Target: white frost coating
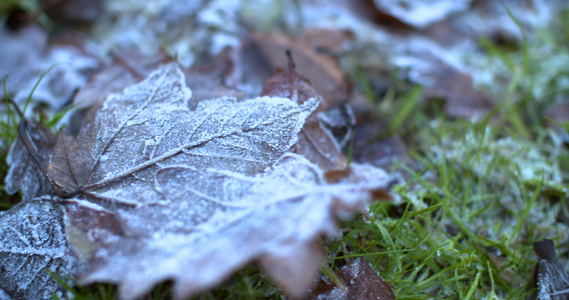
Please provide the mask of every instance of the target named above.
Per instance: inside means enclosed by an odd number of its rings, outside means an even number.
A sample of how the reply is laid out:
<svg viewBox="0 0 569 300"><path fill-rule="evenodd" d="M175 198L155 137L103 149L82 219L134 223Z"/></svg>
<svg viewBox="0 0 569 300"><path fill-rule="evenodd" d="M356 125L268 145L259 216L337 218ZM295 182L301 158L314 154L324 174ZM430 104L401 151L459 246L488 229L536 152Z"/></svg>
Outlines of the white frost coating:
<svg viewBox="0 0 569 300"><path fill-rule="evenodd" d="M142 5L138 1L124 0L109 1L110 5L106 17L95 23L95 36L91 42L93 48L104 56L117 48L121 49L136 48L148 55L156 54L159 49L164 49L170 56L175 57L183 66L188 67L193 64L198 53L208 52L215 55L217 51L227 46L234 46L238 41L238 34L241 29L238 13L240 6L240 1L217 0L194 0L190 1L182 0L158 0Z"/></svg>
<svg viewBox="0 0 569 300"><path fill-rule="evenodd" d="M0 290L14 299L50 299L52 293L64 290L44 269L57 270L59 274L73 275L78 265L76 263L67 244L63 230L62 213L57 205L52 202L45 200L36 199L20 203L9 211L0 214L0 269Z"/></svg>
<svg viewBox="0 0 569 300"><path fill-rule="evenodd" d="M89 270L77 278L83 282L101 281L118 283L122 298L135 298L141 296L156 284L167 279L174 280L176 297L183 298L216 284L246 263L257 260L275 280L293 296L299 296L307 289L318 269L320 254L317 242L321 234L334 234L338 220L365 209L372 190L385 188L389 178L384 171L371 167L354 164L332 183L327 183L325 173L318 167L299 155L285 153L296 143L306 118L318 107L319 98L311 98L300 105L286 98L261 97L238 102L230 97L203 101L192 111L187 107L191 91L185 86L183 74L174 63L160 68L140 83L110 96L79 140L60 134L48 172L64 192L74 193L77 197L63 202L70 244L89 260ZM35 242L35 238L14 236L22 245L2 245L16 254ZM53 253L40 247L37 252L46 255ZM54 212L60 207L54 201L46 202L55 207ZM14 232L4 225L5 233Z"/></svg>
<svg viewBox="0 0 569 300"><path fill-rule="evenodd" d="M86 200L78 199L73 199L68 201L73 202L81 206L86 207L87 207L92 210L99 211L104 211L104 212L108 211L107 209L97 204Z"/></svg>
<svg viewBox="0 0 569 300"><path fill-rule="evenodd" d="M87 82L89 73L98 67L98 63L94 58L86 56L74 46L48 45L47 34L43 29L33 26L29 26L15 33L5 28L0 29L0 57L11 58L0 60L0 78L10 75L6 85L7 91L22 108L41 75L48 69L59 63L42 80L43 84L38 85L31 100L30 107L26 112L30 117L33 112L33 108L41 104L47 104L52 111L46 111L50 113L58 111L72 98L75 91Z"/></svg>
<svg viewBox="0 0 569 300"><path fill-rule="evenodd" d="M100 191L104 196L117 199L124 203L150 200L159 201L161 196L147 193L150 175L137 175L154 168L159 162L161 167L176 164L234 170L249 174L257 173L269 166L296 142L296 134L300 131L305 119L318 105L319 98L309 99L300 106L286 98L262 97L239 102L232 98L222 98L200 102L195 111L190 111L187 105L192 92L185 86L183 73L172 63L152 73L141 83L125 89L125 93L111 95L97 115L95 128L101 128L99 132L91 133L97 137L90 143L79 145L96 153L94 161L85 161L73 163L77 165L92 165L95 171L82 186L96 185L117 182L112 188L103 187ZM138 180L116 181L133 174ZM60 165L64 168L67 163L64 159ZM69 178L65 182L74 182L75 178ZM72 190L78 187L68 187Z"/></svg>
<svg viewBox="0 0 569 300"><path fill-rule="evenodd" d="M127 298L135 298L144 294L156 283L167 278L174 279L176 297L182 298L220 282L243 264L258 259L270 275L281 284L293 295L299 295L309 286L319 264L319 250L311 247L321 234L335 234L337 220L366 208L370 190L385 188L389 176L382 170L369 166L353 164L350 174L335 184L325 184L323 171L298 154L287 154L267 172L249 176L227 170L223 171L179 166L161 169L156 176L156 186L171 202L164 206L159 206L148 209L140 208L123 215L124 226L129 232L144 235L128 251L122 250L127 240L118 239L116 244L110 245L96 258L102 263L92 266L92 271L84 278L84 282L103 281L109 280L119 284L121 296ZM289 270L295 279L304 278L300 283L285 279L281 269L271 267L276 258L283 263L302 261L310 262ZM154 220L162 225L155 232L145 233L143 224L148 220Z"/></svg>
<svg viewBox="0 0 569 300"><path fill-rule="evenodd" d="M69 191L81 190L77 199L66 201L66 220L75 231L72 245L90 255L89 272L81 276L82 282L105 281L119 284L122 297L131 298L140 296L164 279L174 279L176 297L184 297L216 284L245 263L258 259L272 277L293 295L299 295L306 290L317 270L320 254L315 244L320 235L334 233L336 221L365 208L371 190L384 188L388 181L385 172L374 168L353 164L347 175L334 184L327 184L322 170L302 157L292 154L283 156L295 143L305 120L318 106L319 98L312 98L299 105L286 98L261 97L239 102L231 98L202 101L193 112L187 106L191 93L184 83L183 73L173 64L160 68L140 83L109 97L81 141L60 137L50 169L56 182ZM66 155L71 152L90 153L94 156ZM74 172L55 173L71 166ZM88 199L96 199L97 205L88 205ZM82 192L89 193L91 198L83 197Z"/></svg>
<svg viewBox="0 0 569 300"><path fill-rule="evenodd" d="M404 22L419 28L424 28L431 24L441 20L448 16L450 14L467 9L472 0L404 0L373 0L377 8L385 12L396 17Z"/></svg>

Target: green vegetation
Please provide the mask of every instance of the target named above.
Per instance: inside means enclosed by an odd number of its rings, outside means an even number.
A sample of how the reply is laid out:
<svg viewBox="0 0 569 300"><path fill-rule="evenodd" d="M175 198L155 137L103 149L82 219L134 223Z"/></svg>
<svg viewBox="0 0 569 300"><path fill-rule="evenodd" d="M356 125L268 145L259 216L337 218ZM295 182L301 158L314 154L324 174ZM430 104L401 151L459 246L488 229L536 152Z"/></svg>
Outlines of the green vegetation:
<svg viewBox="0 0 569 300"><path fill-rule="evenodd" d="M3 88L4 102L6 107L6 111L0 118L0 178L4 179L8 171L8 166L6 160L11 146L18 136L18 125L21 117L15 112L11 102L11 97L8 93L6 87L8 83L9 76L6 76L3 81ZM59 122L67 113L73 109L73 105L58 112L50 118L46 118L43 114L39 114L38 121L45 125L56 133L56 127ZM0 187L0 210L4 210L9 209L19 202L22 196L18 195L10 195L5 192L5 187L2 180ZM25 113L33 97L34 92L45 76L49 72L59 64L56 64L44 72L40 77L30 92L23 109L21 113Z"/></svg>
<svg viewBox="0 0 569 300"><path fill-rule="evenodd" d="M402 93L391 90L385 95L375 95L368 83L359 76L363 91L379 110L386 107L379 98L390 101L391 119L387 127L391 134L399 134L406 141L411 157L423 167L418 170L400 163L391 173L405 174L405 183L394 187L395 200L375 202L370 208L369 220L360 215L354 221L342 223L342 234L337 239L322 241L329 254L325 262L332 271L362 255L392 287L399 299L445 298L452 299L521 299L532 293L532 280L536 260L531 243L548 238L559 244L569 241L569 228L561 222L569 217L566 183L569 153L560 140L558 133L547 127L541 113L546 106L559 101L569 90L569 34L565 31L553 31L569 28L569 17L560 17L553 30L537 32L535 40L524 39L523 44L515 50L497 45L487 40L481 40L480 45L489 53L488 64L500 64L510 77L506 85L487 87L503 103L487 118L475 122L447 118L439 105L427 113L426 105L419 100L422 88L416 87ZM284 295L255 266L247 266L219 287L196 296L192 299L285 299ZM4 162L10 144L17 136L17 120L10 109L0 121L2 132L0 136L0 173L4 176L7 168ZM107 284L99 284L88 287L69 287L76 299L116 299L116 288ZM152 292L151 299L168 299L171 283L163 283ZM14 198L2 194L0 205L5 209L14 205ZM567 259L567 249L559 248L561 259ZM569 132L569 122L563 125Z"/></svg>

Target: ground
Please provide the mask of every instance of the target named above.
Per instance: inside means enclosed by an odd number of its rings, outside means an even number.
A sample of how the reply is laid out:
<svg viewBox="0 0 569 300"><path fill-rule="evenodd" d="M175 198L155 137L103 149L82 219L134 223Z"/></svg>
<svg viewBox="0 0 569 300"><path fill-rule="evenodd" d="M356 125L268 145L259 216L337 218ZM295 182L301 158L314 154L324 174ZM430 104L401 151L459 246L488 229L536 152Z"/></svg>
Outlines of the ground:
<svg viewBox="0 0 569 300"><path fill-rule="evenodd" d="M20 1L1 4L2 38L0 67L6 97L26 108L27 118L41 121L56 133L60 128L77 133L86 110L143 78L164 62L176 60L183 69L194 99L210 99L225 96L247 99L266 93L262 83L273 76L277 67L290 68L285 51L291 49L297 72L326 100L328 113L348 103L355 119L332 128L355 130L337 139L347 163L369 164L389 172L389 198L384 194L351 220L340 222L338 232L319 240L325 258L319 270L334 282L347 280L332 273L352 264L361 256L384 279L398 299L437 298L462 299L513 299L535 297L537 258L533 244L548 239L553 241L563 266L567 266L569 237L567 196L568 136L569 107L567 103L569 55L569 6L561 1L435 1L442 6L422 6L423 1L410 1L406 10L387 1L264 1L159 1L144 7L123 0L82 2L60 1L55 4ZM286 299L286 292L273 282L255 264L245 266L223 283L191 297L195 299ZM14 108L7 104L3 109L1 149L3 177L10 167L5 162L18 131ZM87 286L66 286L80 299L112 299L118 296L116 285L97 283ZM170 299L171 281L157 285L147 297L151 299ZM7 211L20 201L25 191L11 195L2 191L1 208ZM379 286L379 279L369 284Z"/></svg>

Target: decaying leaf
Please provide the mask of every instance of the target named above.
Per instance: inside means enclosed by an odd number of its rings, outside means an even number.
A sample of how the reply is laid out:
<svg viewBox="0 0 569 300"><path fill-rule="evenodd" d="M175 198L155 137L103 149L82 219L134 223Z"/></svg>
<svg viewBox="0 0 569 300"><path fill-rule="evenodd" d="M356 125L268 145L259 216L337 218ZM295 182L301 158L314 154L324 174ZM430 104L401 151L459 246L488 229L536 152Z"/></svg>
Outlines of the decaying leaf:
<svg viewBox="0 0 569 300"><path fill-rule="evenodd" d="M294 152L302 155L325 170L343 168L346 164L346 159L341 152L341 143L345 144L351 133L351 129L354 122L350 107L346 105L342 115L342 110L337 108L328 112L323 111L329 107L324 99L320 104L316 111L309 116L303 128L299 134L298 141L291 150ZM286 97L300 104L318 95L308 80L298 74L295 69L295 64L292 58L291 52L287 52L289 59L288 69L278 69L275 75L266 81L263 87L262 96ZM331 126L325 126L338 121L346 126L339 126L347 129L338 141L333 135Z"/></svg>
<svg viewBox="0 0 569 300"><path fill-rule="evenodd" d="M539 258L538 266L537 285L538 292L537 297L538 300L543 300L558 299L562 300L569 299L569 275L560 261L556 253L555 246L551 240L546 240L534 243L534 250Z"/></svg>
<svg viewBox="0 0 569 300"><path fill-rule="evenodd" d="M59 136L49 168L49 173L61 196L68 197L80 193L125 203L151 197L155 203L161 198L158 192L152 197L142 194L138 189L146 190L153 182L154 169L166 165L188 163L208 168L229 169L247 174L254 174L265 169L295 143L295 134L302 126L304 119L318 104L318 99L312 98L299 107L286 98L262 98L240 102L230 98L222 98L200 103L194 112L187 107L192 92L186 87L180 69L172 65L153 73L143 82L127 89L123 95L111 95L98 112L94 124L88 124L77 139L63 133Z"/></svg>
<svg viewBox="0 0 569 300"><path fill-rule="evenodd" d="M51 131L42 124L37 122L23 120L19 126L19 134L20 136L9 153L7 160L12 163L5 180L6 184L5 190L12 195L21 189L23 201L31 200L36 197L51 193L52 189L45 177L47 169L47 162L51 154L56 141L56 138Z"/></svg>
<svg viewBox="0 0 569 300"><path fill-rule="evenodd" d="M49 270L63 278L67 278L75 273L80 269L80 265L70 249L66 240L63 223L63 214L58 205L47 198L21 202L9 211L0 212L0 299L51 299L53 293L58 293L60 298L65 291L49 273ZM3 291L7 297L2 296Z"/></svg>
<svg viewBox="0 0 569 300"><path fill-rule="evenodd" d="M175 297L182 298L217 284L246 263L257 261L275 281L293 296L300 296L307 290L318 268L320 253L317 241L322 234L333 234L337 221L364 209L374 195L383 193L389 180L385 172L375 167L353 164L342 175L329 182L324 170L297 154L287 153L297 142L297 136L308 117L319 105L319 97L304 99L301 104L284 97L262 97L243 101L227 98L200 101L194 111L189 108L191 90L186 87L183 73L174 63L154 71L142 82L128 88L121 94L112 94L97 111L91 113L77 138L61 132L53 149L44 150L51 155L35 159L46 178L45 182L26 182L22 174L14 173L8 184L34 189L34 184L52 185L54 201L43 198L32 201L49 201L56 211L62 208L65 218L65 234L72 250L88 268L75 277L83 283L98 281L117 283L121 298L138 298L160 282L173 279ZM15 168L31 157L22 155L12 155L11 167ZM27 146L30 153L42 151L39 147ZM21 149L23 138L13 149ZM63 226L60 219L55 226Z"/></svg>
<svg viewBox="0 0 569 300"><path fill-rule="evenodd" d="M395 296L389 284L384 281L363 258L359 257L350 264L344 266L334 273L337 277L344 285L344 289L335 285L327 278L323 277L311 291L309 299L336 300L361 299L394 300Z"/></svg>
<svg viewBox="0 0 569 300"><path fill-rule="evenodd" d="M473 118L471 117L483 118L491 112L496 106L495 101L491 97L475 89L472 78L469 74L458 71L440 61L434 59L433 63L438 64L438 68L432 70L432 73L429 74L433 80L433 84L427 87L424 93L424 97L440 97L446 100L444 111L447 115L452 117Z"/></svg>
<svg viewBox="0 0 569 300"><path fill-rule="evenodd" d="M332 105L345 101L348 96L348 85L344 78L344 75L335 58L328 54L319 53L309 39L301 39L297 41L283 34L274 32L270 34L255 36L255 39L263 53L274 68L280 67L287 64L286 57L281 54L286 50L290 50L296 60L298 71L310 81L316 92Z"/></svg>

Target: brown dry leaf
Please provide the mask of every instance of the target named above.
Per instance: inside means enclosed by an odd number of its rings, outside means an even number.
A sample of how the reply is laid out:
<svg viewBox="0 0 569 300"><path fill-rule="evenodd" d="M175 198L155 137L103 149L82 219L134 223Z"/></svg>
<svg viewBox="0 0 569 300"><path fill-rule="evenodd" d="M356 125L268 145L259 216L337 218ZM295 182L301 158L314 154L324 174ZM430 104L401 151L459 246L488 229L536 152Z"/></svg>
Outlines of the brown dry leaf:
<svg viewBox="0 0 569 300"><path fill-rule="evenodd" d="M56 138L50 130L42 124L37 122L24 120L19 125L19 137L18 142L14 144L7 158L7 161L13 162L6 176L6 184L5 189L7 193L13 194L21 189L23 201L31 200L36 197L48 194L53 192L52 188L45 176L47 169L47 164L55 146ZM30 148L35 151L29 151Z"/></svg>
<svg viewBox="0 0 569 300"><path fill-rule="evenodd" d="M337 62L333 56L318 51L314 46L315 41L308 38L301 38L297 41L281 33L275 32L263 35L256 35L254 38L265 56L274 68L278 68L287 65L286 56L282 55L288 50L292 51L297 67L297 71L308 79L316 92L324 98L330 106L341 103L346 101L348 97L348 85L344 78L344 75ZM337 50L326 45L321 49L331 49ZM306 33L311 35L314 33Z"/></svg>
<svg viewBox="0 0 569 300"><path fill-rule="evenodd" d="M554 244L551 240L546 240L534 243L534 250L539 258L537 280L537 300L543 300L557 299L564 300L569 299L569 275L557 255Z"/></svg>
<svg viewBox="0 0 569 300"><path fill-rule="evenodd" d="M472 78L469 74L463 73L439 61L439 67L430 74L434 82L431 86L425 88L424 95L427 98L439 97L445 99L446 103L444 108L445 114L451 117L470 118L476 117L483 118L496 107L495 101L491 97L476 90L473 84Z"/></svg>
<svg viewBox="0 0 569 300"><path fill-rule="evenodd" d="M302 155L323 169L328 170L342 168L346 165L347 160L341 152L341 145L336 140L328 128L323 125L317 113L322 111L327 106L323 100L317 109L308 118L303 128L299 134L299 139L291 151ZM288 52L289 58L289 67L286 69L278 69L275 75L266 81L263 87L262 96L286 97L300 104L304 103L308 99L319 96L308 80L298 74L295 69L295 64L292 58L292 54ZM331 124L335 120L342 120L347 119L347 128L351 130L353 119L349 107L345 115L338 114L336 117L331 114L323 114L324 120ZM344 137L350 137L351 131L345 133Z"/></svg>
<svg viewBox="0 0 569 300"><path fill-rule="evenodd" d="M348 40L353 38L352 33L348 31L342 31L319 28L314 29L307 29L299 39L299 43L305 45L309 46L309 48L314 50L322 54L335 55L339 55L343 53L345 49L344 50L343 44Z"/></svg>
<svg viewBox="0 0 569 300"><path fill-rule="evenodd" d="M86 271L77 271L82 264L78 263L69 271L82 283L100 281L118 284L120 297L127 299L137 298L151 290L154 285L166 280L173 280L175 298L183 298L218 284L243 265L252 261L258 261L269 275L292 296L301 296L311 284L320 260L318 242L320 235L334 233L337 221L364 209L374 194L383 194L389 181L386 172L370 166L352 164L343 176L329 183L324 171L301 156L287 152L295 143L305 120L318 106L318 98L305 99L302 104L281 97L262 97L243 101L227 98L200 101L194 111L189 109L191 90L186 87L183 74L175 64L159 68L139 84L129 87L121 94L112 94L84 127L77 138L61 132L47 164L47 184L52 182L55 192L52 198L41 198L64 212L66 238L71 245L67 250L87 265ZM7 240L0 246L0 254L10 250L17 241ZM10 184L15 185L27 179L12 175ZM31 256L24 256L23 260L37 267ZM35 251L44 251L41 245L28 245ZM20 161L9 161L13 168L21 165ZM38 234L32 230L26 234Z"/></svg>
<svg viewBox="0 0 569 300"><path fill-rule="evenodd" d="M192 96L190 106L190 108L195 109L200 101L214 99L224 97L231 97L240 100L244 100L246 95L245 92L223 85L223 75L219 69L193 68L183 68L182 70L186 78L186 83L192 91Z"/></svg>
<svg viewBox="0 0 569 300"><path fill-rule="evenodd" d="M344 290L333 283L327 278L322 278L310 292L309 299L336 300L366 299L389 300L394 300L395 296L389 284L384 279L377 275L371 266L363 259L359 257L352 263L344 266L334 273L338 279L342 281L346 289Z"/></svg>

